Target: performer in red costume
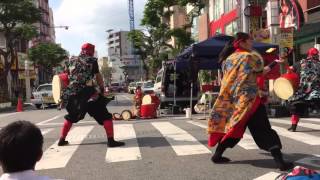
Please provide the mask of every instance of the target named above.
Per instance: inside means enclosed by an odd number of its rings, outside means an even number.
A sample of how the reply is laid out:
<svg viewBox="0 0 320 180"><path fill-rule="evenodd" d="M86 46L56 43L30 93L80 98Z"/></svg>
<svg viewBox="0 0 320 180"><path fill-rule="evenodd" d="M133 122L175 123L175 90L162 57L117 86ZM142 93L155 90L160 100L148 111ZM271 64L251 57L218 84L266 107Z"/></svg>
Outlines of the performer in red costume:
<svg viewBox="0 0 320 180"><path fill-rule="evenodd" d="M106 107L108 100L103 96L104 90L104 84L102 76L99 71L97 62L97 58L93 57L94 53L95 46L89 43L85 43L82 47L81 53L79 57L75 57L71 58L67 64L69 75L69 84L64 91L62 96L63 102L67 103L66 108L68 113L65 117L64 125L63 126L60 139L58 143L59 146L67 145L69 143L66 140L67 135L72 126L73 123L76 123L84 118L87 113L95 119L99 124L103 126L106 132L108 139L108 143L107 143L109 147L116 147L125 145L125 143L116 141L115 142L114 137L112 115L108 111ZM94 81L95 78L96 84ZM94 85L97 84L98 86Z"/></svg>
<svg viewBox="0 0 320 180"><path fill-rule="evenodd" d="M136 117L139 118L140 118L141 113L141 109L143 94L140 86L137 86L136 91L134 97L134 103L136 111Z"/></svg>
<svg viewBox="0 0 320 180"><path fill-rule="evenodd" d="M219 57L222 63L223 77L219 94L212 110L211 117L208 122L208 126L209 140L208 145L212 147L218 144L215 152L211 159L215 163L225 163L230 161L230 159L222 156L226 149L234 147L241 139L245 131L246 127L248 127L255 141L259 148L271 152L277 166L281 170L287 170L293 167L293 164L284 161L281 150L282 146L279 136L272 128L268 119L266 109L263 103L264 99L263 75L270 71L277 63L276 60L264 68L263 60L252 51L252 40L248 34L244 33L237 33L234 41L229 43L224 49Z"/></svg>
<svg viewBox="0 0 320 180"><path fill-rule="evenodd" d="M300 81L298 90L288 100L289 108L292 114L291 118L292 126L287 130L295 132L299 121L300 117L305 114L309 107L315 107L319 106L320 102L320 65L319 52L316 48L312 48L308 50L308 57L305 59L303 59L294 65L289 68L300 76Z"/></svg>

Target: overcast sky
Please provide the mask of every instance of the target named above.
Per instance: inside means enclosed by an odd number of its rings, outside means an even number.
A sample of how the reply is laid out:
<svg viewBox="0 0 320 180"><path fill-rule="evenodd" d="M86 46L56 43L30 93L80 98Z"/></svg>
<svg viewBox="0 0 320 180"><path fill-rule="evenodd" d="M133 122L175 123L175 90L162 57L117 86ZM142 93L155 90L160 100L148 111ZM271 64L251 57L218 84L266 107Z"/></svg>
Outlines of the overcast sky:
<svg viewBox="0 0 320 180"><path fill-rule="evenodd" d="M71 55L75 55L79 54L81 45L86 42L89 42L95 44L99 57L107 55L106 39L107 35L106 30L110 29L119 30L129 30L128 0L49 0L50 7L53 9L54 15L55 26L65 25L70 27L68 30L56 28L56 42L62 44L62 47L69 51ZM143 12L144 6L147 0L135 0L135 20L136 28L140 23Z"/></svg>

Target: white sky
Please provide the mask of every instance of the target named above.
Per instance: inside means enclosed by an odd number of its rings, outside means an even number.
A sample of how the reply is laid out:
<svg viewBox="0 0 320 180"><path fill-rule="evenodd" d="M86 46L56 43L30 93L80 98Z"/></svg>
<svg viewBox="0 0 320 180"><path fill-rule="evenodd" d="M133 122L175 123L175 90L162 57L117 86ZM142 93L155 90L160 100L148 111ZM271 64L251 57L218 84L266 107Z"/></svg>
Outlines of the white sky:
<svg viewBox="0 0 320 180"><path fill-rule="evenodd" d="M56 42L62 44L62 47L69 51L71 55L79 55L81 45L86 42L92 43L96 45L96 49L98 52L99 57L107 55L107 51L106 40L107 34L105 31L109 29L114 29L115 31L122 30L129 30L128 0L51 0L50 5L53 9L55 26L65 25L70 27L68 30L56 28ZM135 23L136 27L140 25L140 21L143 13L144 5L147 0L134 0L135 10Z"/></svg>

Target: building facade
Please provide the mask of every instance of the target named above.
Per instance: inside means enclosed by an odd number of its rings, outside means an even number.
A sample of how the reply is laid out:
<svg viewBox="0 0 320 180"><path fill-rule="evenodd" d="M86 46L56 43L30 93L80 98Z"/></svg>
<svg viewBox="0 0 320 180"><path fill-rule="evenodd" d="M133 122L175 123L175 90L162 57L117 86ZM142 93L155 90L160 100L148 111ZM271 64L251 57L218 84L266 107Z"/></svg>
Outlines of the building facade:
<svg viewBox="0 0 320 180"><path fill-rule="evenodd" d="M108 38L108 57L109 61L108 62L110 68L111 66L112 70L112 77L111 82L124 83L130 82L133 81L137 81L141 79L142 69L141 71L139 57L133 54L133 51L132 44L128 39L128 31L120 31L116 32L110 32Z"/></svg>

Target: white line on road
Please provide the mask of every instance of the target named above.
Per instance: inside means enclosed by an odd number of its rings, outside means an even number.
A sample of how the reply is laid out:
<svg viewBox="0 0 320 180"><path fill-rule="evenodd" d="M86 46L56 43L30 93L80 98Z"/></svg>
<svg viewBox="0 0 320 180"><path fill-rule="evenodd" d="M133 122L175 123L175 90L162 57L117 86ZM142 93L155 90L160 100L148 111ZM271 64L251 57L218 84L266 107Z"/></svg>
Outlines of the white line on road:
<svg viewBox="0 0 320 180"><path fill-rule="evenodd" d="M269 180L276 179L276 176L277 178L280 174L281 173L274 172L270 172L268 173L263 175L252 180Z"/></svg>
<svg viewBox="0 0 320 180"><path fill-rule="evenodd" d="M47 129L41 129L42 136L43 135L44 135L52 131L53 129L54 128L51 128Z"/></svg>
<svg viewBox="0 0 320 180"><path fill-rule="evenodd" d="M259 149L253 139L251 135L245 133L243 136L243 137L239 143L236 145L238 145L243 148L247 150L254 149ZM207 127L207 126L201 123L193 121L186 121L189 123L200 127L204 129L208 128Z"/></svg>
<svg viewBox="0 0 320 180"><path fill-rule="evenodd" d="M310 166L317 167L315 168L320 169L320 155L314 154L314 155L310 157L311 156L304 158L303 158L299 160L295 161L295 163L298 163Z"/></svg>
<svg viewBox="0 0 320 180"><path fill-rule="evenodd" d="M298 125L299 126L312 129L320 130L320 125L311 123L299 122ZM276 123L282 124L291 125L291 122L277 119L270 119L271 122Z"/></svg>
<svg viewBox="0 0 320 180"><path fill-rule="evenodd" d="M88 120L83 120L85 121L81 121L74 124L83 124L92 125L97 124L97 122L92 120L93 121L90 120L86 121ZM44 124L39 124L42 126L53 126L58 125L62 126L64 124L62 123L48 123ZM39 125L38 123L37 125Z"/></svg>
<svg viewBox="0 0 320 180"><path fill-rule="evenodd" d="M42 125L46 124L46 123L57 119L63 116L64 115L56 115L58 116L54 116L54 117L44 121L37 123L37 125Z"/></svg>
<svg viewBox="0 0 320 180"><path fill-rule="evenodd" d="M5 117L15 115L21 112L16 112L14 113L10 113L4 114L0 114L0 117Z"/></svg>
<svg viewBox="0 0 320 180"><path fill-rule="evenodd" d="M308 121L313 122L320 123L320 118L301 118L302 121Z"/></svg>
<svg viewBox="0 0 320 180"><path fill-rule="evenodd" d="M75 153L79 146L85 138L91 131L94 127L95 126L88 126L84 127L77 127L70 131L69 135L66 140L69 140L70 145L66 146L57 146L58 141L57 141L51 146L46 150L42 158L36 165L36 170L52 169L57 168L61 168L65 167L72 156Z"/></svg>
<svg viewBox="0 0 320 180"><path fill-rule="evenodd" d="M174 125L168 122L153 122L155 123L151 123L166 139L169 143L178 156L189 155L200 154L204 154L211 153L211 152L207 147L203 145L195 138L185 131Z"/></svg>
<svg viewBox="0 0 320 180"><path fill-rule="evenodd" d="M127 161L138 160L142 159L142 158L139 147L137 142L136 135L135 131L132 124L124 124L120 125L116 125L114 126L115 130L115 138L118 140L124 140L126 144L125 146L112 148L108 148L107 151L106 156L105 158L107 163L114 162L118 162Z"/></svg>
<svg viewBox="0 0 320 180"><path fill-rule="evenodd" d="M273 129L277 131L278 134L287 138L288 138L292 139L296 141L301 141L299 142L304 143L310 145L320 145L320 137L315 136L300 132L291 132L284 128L273 126L272 127Z"/></svg>
<svg viewBox="0 0 320 180"><path fill-rule="evenodd" d="M123 97L128 100L131 101L132 101L132 98L130 98L124 95L118 95L122 97Z"/></svg>

